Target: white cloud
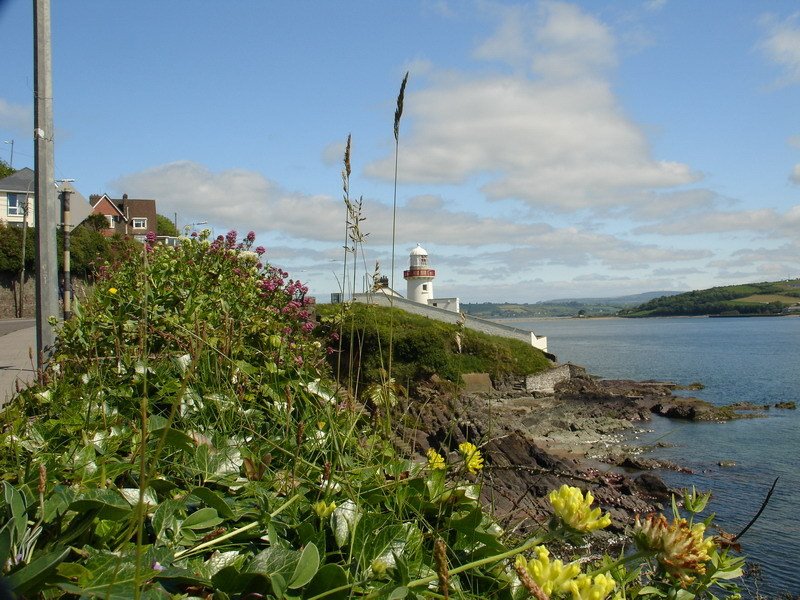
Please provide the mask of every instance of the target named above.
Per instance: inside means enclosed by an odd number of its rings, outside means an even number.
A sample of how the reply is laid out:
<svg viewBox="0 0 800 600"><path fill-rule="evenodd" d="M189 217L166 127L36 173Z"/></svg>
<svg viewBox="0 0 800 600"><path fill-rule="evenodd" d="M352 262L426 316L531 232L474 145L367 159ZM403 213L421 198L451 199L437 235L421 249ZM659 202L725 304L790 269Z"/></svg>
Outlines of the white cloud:
<svg viewBox="0 0 800 600"><path fill-rule="evenodd" d="M800 185L800 163L794 166L790 175L790 180L794 183Z"/></svg>
<svg viewBox="0 0 800 600"><path fill-rule="evenodd" d="M766 31L766 37L759 46L765 55L782 70L783 74L778 83L783 85L800 84L800 13L796 13L785 19L780 19L773 15L765 15L762 19L762 24Z"/></svg>
<svg viewBox="0 0 800 600"><path fill-rule="evenodd" d="M678 214L684 215L689 212L696 212L703 209L707 210L712 208L717 200L717 193L707 189L695 189L675 192L659 193L652 193L643 195L642 200L630 207L629 216L634 219L641 220L661 219Z"/></svg>
<svg viewBox="0 0 800 600"><path fill-rule="evenodd" d="M457 184L486 178L483 191L490 200L519 199L536 208L560 211L632 205L644 190L669 188L699 179L686 164L652 159L647 139L640 128L626 118L602 73L616 63L612 36L603 24L573 6L548 2L526 22L527 11L518 8L505 10L498 33L477 49L477 56L517 62L526 53L539 76L510 75L472 76L449 74L433 81L426 89L409 92L405 105L412 127L401 143L399 176L405 182L433 184ZM393 176L394 158L390 156L366 166L366 175L389 180Z"/></svg>
<svg viewBox="0 0 800 600"><path fill-rule="evenodd" d="M295 238L334 241L341 239L341 230L330 225L344 220L342 204L326 196L288 192L272 181L255 172L238 169L214 173L203 166L189 161L181 161L163 165L122 177L112 183L115 188L134 197L148 197L157 199L160 206L168 207L168 212L175 212L196 219L207 220L224 227L246 227L257 231L282 233Z"/></svg>
<svg viewBox="0 0 800 600"><path fill-rule="evenodd" d="M711 211L693 214L668 222L639 227L634 230L635 234L648 233L657 233L663 235L689 235L715 233L724 233L738 231L784 236L796 236L800 226L800 205L795 205L782 213L773 209L765 209L738 211Z"/></svg>
<svg viewBox="0 0 800 600"><path fill-rule="evenodd" d="M14 104L0 97L0 128L6 129L11 131L16 135L32 136L33 124L33 108L29 105L24 105Z"/></svg>

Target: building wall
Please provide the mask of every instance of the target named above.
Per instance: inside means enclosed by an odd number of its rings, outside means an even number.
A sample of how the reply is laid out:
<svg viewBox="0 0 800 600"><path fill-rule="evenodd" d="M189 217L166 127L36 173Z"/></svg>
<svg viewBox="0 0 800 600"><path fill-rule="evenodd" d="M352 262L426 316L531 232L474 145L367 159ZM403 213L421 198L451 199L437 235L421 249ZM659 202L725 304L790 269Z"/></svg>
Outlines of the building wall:
<svg viewBox="0 0 800 600"><path fill-rule="evenodd" d="M459 313L460 311L460 305L459 298L432 298L427 301L428 305L433 307L442 308L449 311Z"/></svg>
<svg viewBox="0 0 800 600"><path fill-rule="evenodd" d="M8 194L16 194L19 201L23 201L26 196L25 192L6 192L0 192L0 219L8 224L17 224L21 225L23 221L23 215L8 215ZM33 228L35 219L34 209L35 207L34 194L27 194L28 205L27 216L27 224Z"/></svg>
<svg viewBox="0 0 800 600"><path fill-rule="evenodd" d="M407 298L412 301L424 304L428 303L433 297L433 278L428 278L430 279L414 277L407 279Z"/></svg>
<svg viewBox="0 0 800 600"><path fill-rule="evenodd" d="M545 352L547 351L547 337L537 337L533 332L516 328L469 315L464 315L441 308L420 304L407 299L395 298L391 300L382 294L355 294L353 299L358 302L369 303L384 306L392 305L407 312L453 324L457 324L461 319L465 319L464 326L470 329L497 336L521 340Z"/></svg>

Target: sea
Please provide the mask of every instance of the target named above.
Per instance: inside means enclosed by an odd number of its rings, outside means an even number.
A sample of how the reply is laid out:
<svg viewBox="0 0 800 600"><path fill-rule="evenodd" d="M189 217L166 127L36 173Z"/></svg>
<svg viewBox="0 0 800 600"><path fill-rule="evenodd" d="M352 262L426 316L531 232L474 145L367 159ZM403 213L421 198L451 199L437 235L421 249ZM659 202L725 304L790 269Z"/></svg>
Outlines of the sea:
<svg viewBox="0 0 800 600"><path fill-rule="evenodd" d="M548 349L562 362L570 362L586 367L591 374L610 379L662 380L684 385L701 382L703 389L675 393L697 397L720 406L743 401L762 405L790 401L800 406L800 317L719 318L700 317L627 319L613 318L564 318L517 320L510 324L548 337ZM742 581L745 598L800 598L800 410L769 409L763 418L737 420L724 423L695 423L657 417L631 433L629 443L660 446L649 454L654 458L664 458L692 469L692 475L666 471L658 473L670 487L711 491L713 495L707 510L716 513L716 522L727 532L738 534L757 513L777 477L777 485L761 516L740 539L750 575Z"/></svg>

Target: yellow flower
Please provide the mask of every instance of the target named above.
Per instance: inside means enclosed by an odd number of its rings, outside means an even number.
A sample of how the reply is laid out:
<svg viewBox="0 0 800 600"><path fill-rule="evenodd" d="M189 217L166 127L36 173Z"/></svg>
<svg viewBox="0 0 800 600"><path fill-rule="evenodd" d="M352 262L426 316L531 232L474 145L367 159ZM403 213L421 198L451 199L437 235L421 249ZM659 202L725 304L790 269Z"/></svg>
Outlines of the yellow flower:
<svg viewBox="0 0 800 600"><path fill-rule="evenodd" d="M581 574L574 579L568 582L567 586L572 595L572 600L603 600L615 589L616 584L611 576L604 574L599 574L593 577L585 574Z"/></svg>
<svg viewBox="0 0 800 600"><path fill-rule="evenodd" d="M435 450L433 448L429 448L427 452L428 462L428 467L433 470L437 470L438 469L442 470L446 469L445 459Z"/></svg>
<svg viewBox="0 0 800 600"><path fill-rule="evenodd" d="M558 559L551 562L549 558L549 552L545 546L538 546L534 548L536 556L528 561L521 554L516 557L516 565L524 567L535 582L549 597L555 594L566 593L570 591L569 585L572 579L580 574L580 565L574 562L564 565L562 561Z"/></svg>
<svg viewBox="0 0 800 600"><path fill-rule="evenodd" d="M678 578L683 586L691 583L698 574L702 575L706 573L705 563L711 559L709 553L716 547L712 538L704 538L705 526L702 522L691 525L684 518L676 518L670 525L664 515L648 515L642 523L637 515L634 533L637 544L641 549L655 551L657 560L667 572Z"/></svg>
<svg viewBox="0 0 800 600"><path fill-rule="evenodd" d="M336 508L336 503L333 501L329 504L324 501L317 501L313 506L314 510L321 519L325 518L329 516L333 513Z"/></svg>
<svg viewBox="0 0 800 600"><path fill-rule="evenodd" d="M108 292L113 295L114 295L118 292L117 288L112 287L108 289Z"/></svg>
<svg viewBox="0 0 800 600"><path fill-rule="evenodd" d="M570 528L580 532L586 533L607 527L611 523L610 514L603 515L600 508L591 509L594 498L591 493L587 492L585 498L580 489L565 484L557 491L552 491L549 495L549 499L557 517Z"/></svg>
<svg viewBox="0 0 800 600"><path fill-rule="evenodd" d="M464 442L459 445L459 450L464 458L467 470L472 474L475 474L483 468L483 459L480 452L476 446L469 442Z"/></svg>

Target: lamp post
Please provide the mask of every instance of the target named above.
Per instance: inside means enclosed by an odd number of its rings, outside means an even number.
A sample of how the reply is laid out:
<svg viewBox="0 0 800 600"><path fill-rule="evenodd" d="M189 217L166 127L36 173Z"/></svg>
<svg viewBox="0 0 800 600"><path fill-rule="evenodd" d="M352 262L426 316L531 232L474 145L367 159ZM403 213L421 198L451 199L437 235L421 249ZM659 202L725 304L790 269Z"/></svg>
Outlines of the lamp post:
<svg viewBox="0 0 800 600"><path fill-rule="evenodd" d="M14 145L14 141L13 139L9 141L8 140L4 141L5 144L9 144L11 145L11 149L9 166L13 169L13 163Z"/></svg>
<svg viewBox="0 0 800 600"><path fill-rule="evenodd" d="M57 181L61 184L63 238L63 265L64 273L63 296L63 314L64 320L68 320L71 316L72 285L71 278L71 265L70 242L71 225L70 212L70 196L73 190L69 184L75 181L73 179L62 179Z"/></svg>

